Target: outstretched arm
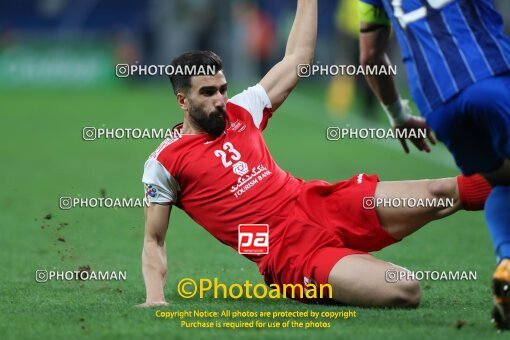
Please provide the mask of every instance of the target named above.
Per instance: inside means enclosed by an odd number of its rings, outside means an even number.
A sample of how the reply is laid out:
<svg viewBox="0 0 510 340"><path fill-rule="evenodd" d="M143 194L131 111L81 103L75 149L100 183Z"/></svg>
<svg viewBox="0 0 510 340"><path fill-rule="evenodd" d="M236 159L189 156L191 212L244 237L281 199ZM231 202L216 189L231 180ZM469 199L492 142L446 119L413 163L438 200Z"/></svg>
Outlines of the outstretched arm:
<svg viewBox="0 0 510 340"><path fill-rule="evenodd" d="M386 52L391 32L391 27L388 19L382 8L369 4L359 1L361 22L360 27L360 64L365 67L370 66L376 66L387 69L391 64ZM430 142L435 145L435 141L430 129L423 119L411 115L411 110L407 101L401 99L397 90L394 77L390 74L383 74L379 75L368 73L365 76L370 88L379 99L388 116L393 127L397 129L426 129ZM410 141L415 145L418 150L423 151L430 152L430 148L425 139L421 138L410 138ZM406 153L410 152L405 139L399 139Z"/></svg>
<svg viewBox="0 0 510 340"><path fill-rule="evenodd" d="M142 269L146 290L146 302L137 306L142 307L149 307L163 305L168 305L165 299L164 292L164 287L167 276L167 259L165 237L168 227L171 209L172 205L164 205L152 204L145 209L145 228L144 245L142 255Z"/></svg>
<svg viewBox="0 0 510 340"><path fill-rule="evenodd" d="M391 29L390 25L381 25L369 24L362 22L360 28L360 64L364 66L381 66L385 68L390 67L390 60L386 53L390 35ZM365 77L372 91L379 99L382 104L388 106L399 100L399 95L395 83L393 75L375 75L368 72Z"/></svg>
<svg viewBox="0 0 510 340"><path fill-rule="evenodd" d="M284 58L271 69L263 78L260 83L267 93L274 111L282 104L297 84L300 78L298 77L297 70L299 64L309 64L313 61L317 31L317 0L298 0L296 15L288 39Z"/></svg>

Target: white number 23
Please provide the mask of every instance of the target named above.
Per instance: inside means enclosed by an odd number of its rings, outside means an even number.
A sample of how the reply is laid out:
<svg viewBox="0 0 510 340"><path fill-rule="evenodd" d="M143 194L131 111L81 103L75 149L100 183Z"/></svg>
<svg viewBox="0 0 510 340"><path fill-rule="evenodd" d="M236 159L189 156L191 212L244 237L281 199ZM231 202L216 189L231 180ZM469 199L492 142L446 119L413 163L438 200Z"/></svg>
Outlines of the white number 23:
<svg viewBox="0 0 510 340"><path fill-rule="evenodd" d="M223 144L223 150L215 150L214 153L216 157L221 157L222 163L224 167L228 167L232 165L232 160L234 161L238 161L241 157L240 153L238 152L230 142L227 142Z"/></svg>

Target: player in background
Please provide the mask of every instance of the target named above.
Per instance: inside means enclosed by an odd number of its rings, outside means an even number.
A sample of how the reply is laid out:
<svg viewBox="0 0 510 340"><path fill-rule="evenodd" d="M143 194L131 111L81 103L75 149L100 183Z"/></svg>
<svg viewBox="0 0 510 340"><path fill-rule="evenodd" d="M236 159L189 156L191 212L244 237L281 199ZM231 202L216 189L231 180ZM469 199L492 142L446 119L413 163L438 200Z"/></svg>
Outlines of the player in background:
<svg viewBox="0 0 510 340"><path fill-rule="evenodd" d="M438 139L445 143L453 155L458 166L465 175L481 173L494 187L485 207L486 217L499 263L493 277L494 304L493 317L498 328L508 329L510 320L510 106L510 39L502 33L502 19L494 7L493 0L360 0L359 7L361 24L360 47L360 63L365 66L390 65L386 50L392 26L398 40L407 72L412 97L426 121L412 115L407 101L401 99L391 75L367 75L366 79L374 93L378 96L393 126L398 129L428 128L427 124L434 130ZM425 139L411 139L412 143L420 150L431 151ZM409 150L405 140L400 140L407 154ZM433 136L428 137L434 143Z"/></svg>
<svg viewBox="0 0 510 340"><path fill-rule="evenodd" d="M485 197L474 197L469 193L481 189L479 179L467 177L395 182L379 182L377 176L358 175L348 180L332 184L318 180L306 182L282 170L271 157L262 134L271 116L286 99L299 80L297 70L298 64L310 64L313 58L317 31L317 0L298 0L295 19L288 40L284 57L256 85L229 99L221 59L212 52L189 52L172 60L174 66L214 66L215 74L205 76L174 76L170 78L184 121L178 128L183 136L166 139L145 162L143 178L147 200L151 205L145 209L145 232L142 256L142 268L146 291L146 301L140 306L147 307L167 304L164 289L168 269L165 239L172 207L177 206L221 242L237 251L242 236L238 229L240 224L267 224L269 251L265 254L243 255L256 263L267 284L332 284L334 301L358 306L401 307L416 307L420 300L419 283L411 278L390 282L386 278L386 271L405 272L403 268L375 258L368 253L397 242L429 222L442 218L464 208L481 209L490 189L488 185L484 186ZM374 206L374 198L452 199L453 204L411 208L405 207Z"/></svg>

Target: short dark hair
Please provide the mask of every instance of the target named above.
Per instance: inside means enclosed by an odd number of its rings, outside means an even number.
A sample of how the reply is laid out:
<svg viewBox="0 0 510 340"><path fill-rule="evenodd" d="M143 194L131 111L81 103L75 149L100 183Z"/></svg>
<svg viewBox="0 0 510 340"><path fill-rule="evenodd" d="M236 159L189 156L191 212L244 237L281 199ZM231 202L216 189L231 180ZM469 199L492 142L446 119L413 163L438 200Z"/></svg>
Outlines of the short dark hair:
<svg viewBox="0 0 510 340"><path fill-rule="evenodd" d="M207 69L207 67L213 67L216 73L223 69L223 63L220 57L215 53L211 51L193 51L182 54L171 61L171 65L175 68L178 66L182 67L189 66L196 66L197 68L201 66ZM191 80L192 76L188 75L170 75L170 79L175 95L180 91L187 91L191 86Z"/></svg>

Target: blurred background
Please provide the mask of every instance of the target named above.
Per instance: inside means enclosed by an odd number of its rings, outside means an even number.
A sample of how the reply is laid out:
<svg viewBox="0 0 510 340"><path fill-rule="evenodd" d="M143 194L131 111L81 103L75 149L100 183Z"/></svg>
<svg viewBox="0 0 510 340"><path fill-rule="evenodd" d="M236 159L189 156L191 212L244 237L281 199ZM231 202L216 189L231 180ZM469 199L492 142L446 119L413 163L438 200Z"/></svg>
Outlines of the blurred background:
<svg viewBox="0 0 510 340"><path fill-rule="evenodd" d="M232 82L244 86L256 81L276 62L283 56L286 41L295 12L296 1L247 0L1 0L0 5L0 87L93 87L124 86L130 83L168 83L166 77L143 76L135 78L115 80L114 67L116 63L167 64L175 56L189 50L213 50L223 58L228 79ZM319 30L315 62L321 64L358 64L358 33L357 0L320 0L319 5ZM326 84L324 97L329 113L342 116L355 105L370 119L378 109L375 99L368 91L363 79L343 76L330 79L326 77L313 77L310 81ZM392 61L398 65L399 81L404 86L405 71L401 64L397 49L395 45L391 50ZM510 3L504 0L495 0L506 20L510 15Z"/></svg>

